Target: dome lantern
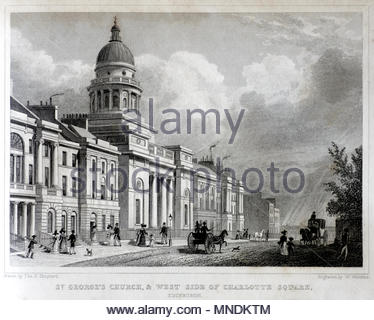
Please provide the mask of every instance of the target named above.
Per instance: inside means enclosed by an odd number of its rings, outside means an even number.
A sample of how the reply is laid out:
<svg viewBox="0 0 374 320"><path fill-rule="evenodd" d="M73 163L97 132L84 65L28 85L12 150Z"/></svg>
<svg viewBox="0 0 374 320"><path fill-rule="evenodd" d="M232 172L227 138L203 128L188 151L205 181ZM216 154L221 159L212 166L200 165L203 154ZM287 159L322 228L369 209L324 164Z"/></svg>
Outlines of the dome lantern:
<svg viewBox="0 0 374 320"><path fill-rule="evenodd" d="M111 32L112 34L110 42L115 41L121 41L121 38L119 34L120 34L120 29L118 25L117 24L117 18L115 15L114 19L114 23L111 29Z"/></svg>

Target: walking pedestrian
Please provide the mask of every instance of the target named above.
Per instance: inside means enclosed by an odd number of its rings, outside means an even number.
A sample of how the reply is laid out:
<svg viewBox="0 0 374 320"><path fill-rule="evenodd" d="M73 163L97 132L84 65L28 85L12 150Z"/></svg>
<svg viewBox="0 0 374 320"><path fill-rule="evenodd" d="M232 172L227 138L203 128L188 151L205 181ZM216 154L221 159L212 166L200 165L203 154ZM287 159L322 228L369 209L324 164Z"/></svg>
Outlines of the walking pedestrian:
<svg viewBox="0 0 374 320"><path fill-rule="evenodd" d="M75 249L76 237L75 232L76 231L72 230L70 235L68 239L68 241L70 241L69 253L70 255L72 254L76 254Z"/></svg>
<svg viewBox="0 0 374 320"><path fill-rule="evenodd" d="M59 240L59 253L64 254L68 253L67 246L67 238L66 233L64 228L63 227L60 231Z"/></svg>
<svg viewBox="0 0 374 320"><path fill-rule="evenodd" d="M27 249L26 258L28 258L28 257L32 259L33 259L34 251L33 252L35 244L37 243L36 239L36 235L32 235L32 236L29 242Z"/></svg>
<svg viewBox="0 0 374 320"><path fill-rule="evenodd" d="M294 248L295 246L293 242L294 238L293 237L289 237L288 239L289 241L287 243L287 247L288 255L290 256L294 255Z"/></svg>
<svg viewBox="0 0 374 320"><path fill-rule="evenodd" d="M145 224L141 224L141 229L138 231L136 245L139 246L145 246L146 244L146 235L148 235L148 234L145 229L146 225Z"/></svg>
<svg viewBox="0 0 374 320"><path fill-rule="evenodd" d="M286 256L288 256L287 243L287 232L288 231L284 230L281 232L282 236L280 237L280 241L278 242L280 249L280 251L281 255Z"/></svg>
<svg viewBox="0 0 374 320"><path fill-rule="evenodd" d="M116 223L114 229L114 246L121 246L120 230L119 225L120 224Z"/></svg>
<svg viewBox="0 0 374 320"><path fill-rule="evenodd" d="M167 223L163 222L160 232L161 236L161 243L163 244L167 244L167 234L168 230L167 229L166 224Z"/></svg>

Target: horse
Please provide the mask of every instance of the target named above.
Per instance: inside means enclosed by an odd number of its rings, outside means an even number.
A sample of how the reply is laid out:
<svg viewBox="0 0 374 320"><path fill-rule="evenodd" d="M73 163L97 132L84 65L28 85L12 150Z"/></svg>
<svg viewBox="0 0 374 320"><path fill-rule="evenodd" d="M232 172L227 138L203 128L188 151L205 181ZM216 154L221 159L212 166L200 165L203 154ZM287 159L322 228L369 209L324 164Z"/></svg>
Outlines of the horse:
<svg viewBox="0 0 374 320"><path fill-rule="evenodd" d="M316 240L316 239L313 235L311 231L307 228L304 228L300 229L300 234L302 238L301 238L300 242L304 242L304 245L310 245L314 243L312 242Z"/></svg>
<svg viewBox="0 0 374 320"><path fill-rule="evenodd" d="M227 230L223 230L218 236L213 236L212 241L213 239L213 245L219 244L219 251L221 254L221 249L223 244L225 244L227 247L227 242L225 240L225 236L228 236L228 234Z"/></svg>
<svg viewBox="0 0 374 320"><path fill-rule="evenodd" d="M255 232L255 233L254 237L257 242L257 239L259 239L263 241L264 241L264 236L265 230L263 229L262 228L261 232Z"/></svg>

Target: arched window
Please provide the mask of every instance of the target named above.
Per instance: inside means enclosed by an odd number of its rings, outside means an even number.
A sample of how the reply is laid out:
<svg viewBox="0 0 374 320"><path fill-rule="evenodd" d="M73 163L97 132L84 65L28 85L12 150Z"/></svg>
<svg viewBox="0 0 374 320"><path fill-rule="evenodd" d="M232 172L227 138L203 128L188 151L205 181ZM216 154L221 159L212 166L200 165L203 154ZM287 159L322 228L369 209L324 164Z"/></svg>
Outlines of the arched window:
<svg viewBox="0 0 374 320"><path fill-rule="evenodd" d="M128 95L126 91L124 91L122 92L123 100L123 108L126 109L128 108Z"/></svg>
<svg viewBox="0 0 374 320"><path fill-rule="evenodd" d="M47 232L49 233L53 233L55 229L55 212L53 210L49 210L47 216Z"/></svg>
<svg viewBox="0 0 374 320"><path fill-rule="evenodd" d="M78 231L77 224L77 217L76 212L73 211L71 214L70 221L71 219L71 230L73 230L77 233L75 234L79 233L76 231Z"/></svg>
<svg viewBox="0 0 374 320"><path fill-rule="evenodd" d="M101 110L102 109L101 100L101 91L98 91L97 97L98 99L98 109Z"/></svg>
<svg viewBox="0 0 374 320"><path fill-rule="evenodd" d="M136 182L136 187L135 212L135 222L136 224L140 224L143 223L144 219L144 212L143 208L144 198L144 184L142 180L141 179L137 179Z"/></svg>
<svg viewBox="0 0 374 320"><path fill-rule="evenodd" d="M10 149L10 182L23 183L24 179L24 174L23 170L24 164L24 144L22 139L21 136L15 133L11 133Z"/></svg>
<svg viewBox="0 0 374 320"><path fill-rule="evenodd" d="M104 107L105 109L109 109L109 95L106 94L104 100Z"/></svg>
<svg viewBox="0 0 374 320"><path fill-rule="evenodd" d="M65 229L66 233L67 231L67 215L66 211L62 211L61 220L61 228Z"/></svg>
<svg viewBox="0 0 374 320"><path fill-rule="evenodd" d="M113 108L115 109L119 109L120 106L119 105L120 100L119 97L118 91L119 90L113 92Z"/></svg>

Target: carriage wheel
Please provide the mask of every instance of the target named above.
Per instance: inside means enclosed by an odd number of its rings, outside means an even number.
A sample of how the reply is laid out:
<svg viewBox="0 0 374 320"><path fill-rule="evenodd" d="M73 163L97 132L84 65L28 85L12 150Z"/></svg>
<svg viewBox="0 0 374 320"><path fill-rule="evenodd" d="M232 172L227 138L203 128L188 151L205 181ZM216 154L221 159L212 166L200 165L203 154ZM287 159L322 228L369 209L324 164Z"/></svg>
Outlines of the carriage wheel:
<svg viewBox="0 0 374 320"><path fill-rule="evenodd" d="M214 250L213 236L212 234L208 234L205 240L204 244L206 253L209 254L213 252Z"/></svg>
<svg viewBox="0 0 374 320"><path fill-rule="evenodd" d="M190 232L187 238L187 244L189 249L193 251L195 251L197 246L196 245L194 241L194 237L192 232Z"/></svg>

